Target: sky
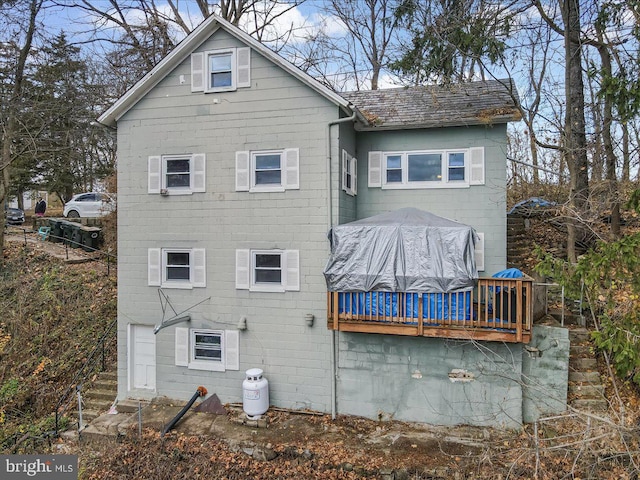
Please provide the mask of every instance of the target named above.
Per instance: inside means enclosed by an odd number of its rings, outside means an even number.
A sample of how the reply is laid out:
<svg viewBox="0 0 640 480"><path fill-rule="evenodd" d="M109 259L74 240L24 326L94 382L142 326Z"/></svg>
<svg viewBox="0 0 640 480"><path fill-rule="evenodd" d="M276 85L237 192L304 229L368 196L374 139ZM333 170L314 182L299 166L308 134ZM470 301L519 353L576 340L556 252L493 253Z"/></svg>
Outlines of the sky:
<svg viewBox="0 0 640 480"><path fill-rule="evenodd" d="M293 27L293 34L288 41L290 45L302 42L304 37L316 32L322 27L329 36L340 36L346 34L346 28L340 21L324 13L321 8L324 0L306 0L302 4L287 11L280 17L274 25L275 30L274 37L279 33L287 31ZM89 45L85 43L92 24L99 17L93 17L78 8L56 6L47 9L41 17L51 35L55 35L61 31L66 33L69 41L89 50ZM203 18L193 0L177 1L182 17L192 29L202 22ZM390 75L383 74L380 83L381 88L395 86ZM168 4L158 0L156 7L168 15L173 16ZM113 24L102 22L102 27L105 37L114 33ZM88 0L101 8L108 8L110 2L106 0ZM144 21L140 13L129 12L129 21L135 21L136 16L140 16L140 22ZM184 38L184 32L176 27L174 31L176 39ZM246 31L250 29L250 25L240 25Z"/></svg>

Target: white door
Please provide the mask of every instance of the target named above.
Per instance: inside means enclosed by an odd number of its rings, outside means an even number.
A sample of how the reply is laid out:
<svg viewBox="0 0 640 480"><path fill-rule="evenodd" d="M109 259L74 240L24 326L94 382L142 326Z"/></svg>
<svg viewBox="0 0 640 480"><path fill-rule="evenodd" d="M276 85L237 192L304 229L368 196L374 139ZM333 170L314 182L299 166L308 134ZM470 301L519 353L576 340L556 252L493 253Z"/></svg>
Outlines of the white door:
<svg viewBox="0 0 640 480"><path fill-rule="evenodd" d="M150 390L155 391L156 387L155 337L153 330L153 326L135 325L130 325L130 355L129 359L130 385L130 389L141 390Z"/></svg>

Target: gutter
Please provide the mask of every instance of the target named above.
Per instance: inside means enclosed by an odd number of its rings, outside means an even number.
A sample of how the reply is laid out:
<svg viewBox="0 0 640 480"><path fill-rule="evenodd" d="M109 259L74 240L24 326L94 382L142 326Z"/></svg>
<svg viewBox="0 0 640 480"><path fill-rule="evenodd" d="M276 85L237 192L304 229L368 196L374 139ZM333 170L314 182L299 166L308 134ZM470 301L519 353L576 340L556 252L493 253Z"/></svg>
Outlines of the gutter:
<svg viewBox="0 0 640 480"><path fill-rule="evenodd" d="M327 158L327 221L328 231L330 231L333 225L333 218L332 209L333 205L332 198L332 175L331 162L332 158L331 153L331 128L333 125L355 121L357 116L357 110L351 104L352 116L330 121L327 125L327 138L326 142ZM337 337L335 330L331 330L331 349L330 353L331 375L331 416L334 421L337 415L337 390L336 379L337 381L336 342ZM338 159L340 162L340 155Z"/></svg>

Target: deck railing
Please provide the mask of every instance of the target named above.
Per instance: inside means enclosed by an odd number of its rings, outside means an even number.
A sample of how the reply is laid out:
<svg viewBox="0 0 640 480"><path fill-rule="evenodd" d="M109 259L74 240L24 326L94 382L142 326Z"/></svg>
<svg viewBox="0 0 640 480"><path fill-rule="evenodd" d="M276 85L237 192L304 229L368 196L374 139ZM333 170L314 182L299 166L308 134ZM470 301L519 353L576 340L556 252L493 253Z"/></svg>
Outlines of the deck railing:
<svg viewBox="0 0 640 480"><path fill-rule="evenodd" d="M483 340L528 343L530 339L533 313L533 280L525 277L516 279L500 278L480 278L473 290L463 292L441 293L377 292L328 292L328 329L351 332Z"/></svg>

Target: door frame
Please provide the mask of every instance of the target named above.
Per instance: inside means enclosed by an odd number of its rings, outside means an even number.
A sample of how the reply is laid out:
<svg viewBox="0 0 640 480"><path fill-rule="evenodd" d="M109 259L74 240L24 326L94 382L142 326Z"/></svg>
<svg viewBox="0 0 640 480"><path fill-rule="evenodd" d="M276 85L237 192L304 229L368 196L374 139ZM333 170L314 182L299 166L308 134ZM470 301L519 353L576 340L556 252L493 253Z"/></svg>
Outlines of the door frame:
<svg viewBox="0 0 640 480"><path fill-rule="evenodd" d="M143 392L156 393L157 389L157 376L154 378L154 389L143 389L134 387L134 360L135 350L134 345L136 328L147 328L152 331L154 327L150 325L136 324L129 323L127 327L127 392ZM157 364L155 350L155 335L153 335L154 343L154 368L157 368Z"/></svg>

